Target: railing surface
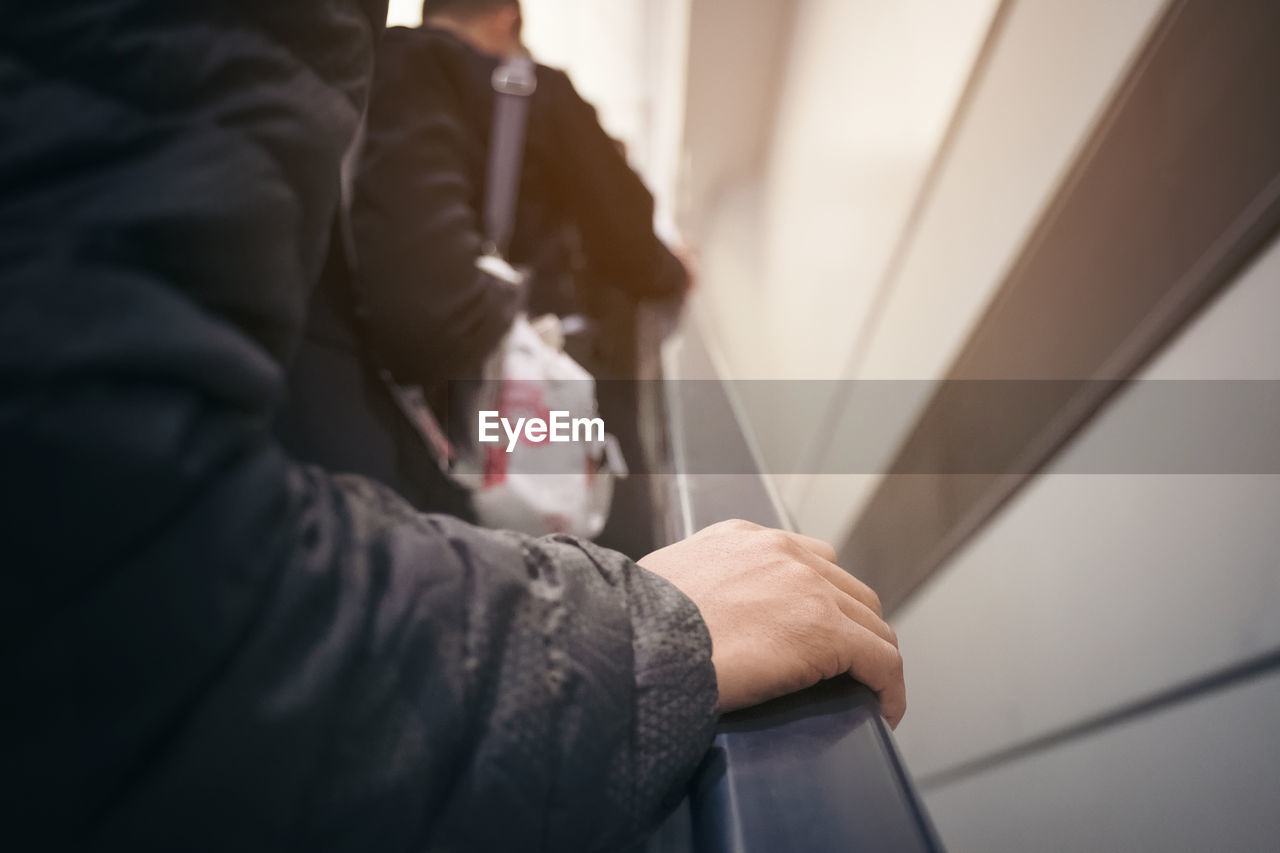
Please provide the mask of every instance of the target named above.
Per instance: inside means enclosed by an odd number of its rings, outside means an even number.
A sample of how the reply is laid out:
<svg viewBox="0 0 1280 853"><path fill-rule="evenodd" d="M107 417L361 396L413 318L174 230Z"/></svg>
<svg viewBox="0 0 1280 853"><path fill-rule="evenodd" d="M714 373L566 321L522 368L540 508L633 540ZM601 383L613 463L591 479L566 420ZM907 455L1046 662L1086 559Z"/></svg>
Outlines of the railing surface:
<svg viewBox="0 0 1280 853"><path fill-rule="evenodd" d="M870 690L850 679L834 679L797 694L723 717L713 746L693 782L689 795L649 842L648 853L806 853L810 851L939 851L943 849ZM685 329L677 347L669 348L663 362L662 399L648 404L667 424L661 452L671 453L670 468L676 472L657 493L660 520L670 541L731 516L778 528L789 525L762 476L757 475L684 475L680 459L708 442L749 456L753 453L727 390L709 394L707 382L691 383L683 394L680 376L714 376L712 363L695 329Z"/></svg>

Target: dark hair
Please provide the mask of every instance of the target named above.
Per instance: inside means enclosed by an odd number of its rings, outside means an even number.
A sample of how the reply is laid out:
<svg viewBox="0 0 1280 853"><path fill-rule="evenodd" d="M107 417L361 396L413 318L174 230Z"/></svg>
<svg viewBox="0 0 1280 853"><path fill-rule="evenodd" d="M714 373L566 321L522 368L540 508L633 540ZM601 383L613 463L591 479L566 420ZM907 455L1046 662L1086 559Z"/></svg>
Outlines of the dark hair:
<svg viewBox="0 0 1280 853"><path fill-rule="evenodd" d="M519 0L426 0L423 4L423 15L425 19L435 14L444 13L461 17L469 17L488 13L509 6L519 7Z"/></svg>

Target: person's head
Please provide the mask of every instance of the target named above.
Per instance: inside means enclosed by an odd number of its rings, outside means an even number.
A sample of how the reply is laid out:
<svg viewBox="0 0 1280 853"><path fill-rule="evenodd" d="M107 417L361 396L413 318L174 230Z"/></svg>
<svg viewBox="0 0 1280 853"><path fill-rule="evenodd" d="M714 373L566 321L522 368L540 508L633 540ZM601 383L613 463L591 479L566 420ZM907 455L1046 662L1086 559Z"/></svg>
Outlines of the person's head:
<svg viewBox="0 0 1280 853"><path fill-rule="evenodd" d="M522 18L519 0L425 0L423 7L423 20L426 24L450 30L481 52L499 56L512 55L521 49L521 32Z"/></svg>

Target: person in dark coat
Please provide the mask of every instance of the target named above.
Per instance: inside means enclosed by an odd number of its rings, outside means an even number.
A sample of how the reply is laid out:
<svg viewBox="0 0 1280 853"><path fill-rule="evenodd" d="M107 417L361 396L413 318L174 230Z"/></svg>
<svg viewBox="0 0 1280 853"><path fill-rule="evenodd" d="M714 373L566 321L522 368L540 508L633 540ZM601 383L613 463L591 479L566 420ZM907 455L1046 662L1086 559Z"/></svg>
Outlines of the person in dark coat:
<svg viewBox="0 0 1280 853"><path fill-rule="evenodd" d="M668 583L619 556L576 541L480 531L443 516L420 517L383 488L290 463L267 428L327 245L338 189L338 164L361 115L380 4L129 0L6 3L0 15L0 277L4 292L0 317L0 468L4 473L4 832L17 849L534 849L602 849L635 838L689 773L709 742L717 701L708 637L695 606Z"/></svg>
<svg viewBox="0 0 1280 853"><path fill-rule="evenodd" d="M454 343L452 361L406 351L404 358L449 378L470 372L496 346L515 309L505 290L474 274L473 264L482 242L481 225L494 100L491 77L502 56L520 51L520 5L512 0L427 0L422 28L390 28L379 45L365 149L355 186L354 224L375 326L385 339L406 343L428 337L439 349ZM636 299L678 299L689 285L685 267L654 234L654 200L564 71L536 65L537 86L531 97L518 209L509 260L530 272L527 307L531 315L582 310L573 289L613 289ZM422 336L424 326L441 334Z"/></svg>
<svg viewBox="0 0 1280 853"><path fill-rule="evenodd" d="M529 538L417 513L385 487L293 462L269 432L311 289L321 272L338 198L338 166L364 110L373 35L385 17L385 3L233 0L13 0L0 6L0 519L0 646L6 678L0 712L0 824L10 850L620 850L636 842L679 794L709 742L717 714L850 670L882 692L887 716L901 716L900 665L871 593L829 566L830 550L801 536L723 524L645 558L648 567L570 537ZM824 599L837 616L817 618Z"/></svg>
<svg viewBox="0 0 1280 853"><path fill-rule="evenodd" d="M565 73L539 64L531 103L510 260L529 274L521 290L475 267L484 239L482 222L494 99L491 78L502 56L520 49L520 6L512 0L429 0L422 28L390 28L380 41L362 153L355 173L352 229L360 276L352 282L341 263L331 264L317 294L302 348L292 367L288 402L280 416L279 432L288 450L331 469L361 472L393 486L420 508L473 518L466 495L441 474L430 451L391 399L378 372L383 369L404 385L423 386L442 413L449 381L477 377L520 311L597 314L605 330L588 353L578 353L598 378L635 379L633 320L638 300L678 300L690 283L685 267L653 233L653 198ZM603 415L623 444L632 471L642 471L633 384L612 383L600 387Z"/></svg>

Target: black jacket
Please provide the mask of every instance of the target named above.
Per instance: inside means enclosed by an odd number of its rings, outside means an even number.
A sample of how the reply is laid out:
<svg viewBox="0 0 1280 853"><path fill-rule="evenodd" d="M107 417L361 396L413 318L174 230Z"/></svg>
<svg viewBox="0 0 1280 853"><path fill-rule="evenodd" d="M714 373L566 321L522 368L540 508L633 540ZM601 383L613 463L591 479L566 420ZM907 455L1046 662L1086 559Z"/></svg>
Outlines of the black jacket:
<svg viewBox="0 0 1280 853"><path fill-rule="evenodd" d="M359 118L370 59L370 11L346 1L12 0L0 6L0 529L4 585L0 608L4 684L0 726L5 767L0 822L12 849L230 850L613 849L634 838L681 785L708 743L716 706L709 640L694 606L670 585L615 554L566 538L536 540L415 513L385 489L290 462L267 428L327 245L339 161Z"/></svg>
<svg viewBox="0 0 1280 853"><path fill-rule="evenodd" d="M399 378L424 384L477 375L482 361L496 346L522 304L511 289L476 271L473 265L482 241L481 221L494 97L490 79L497 62L442 30L391 28L380 42L364 147L355 187L353 221L371 329ZM681 294L688 284L685 270L653 233L654 199L563 72L539 65L529 113L526 149L510 260L533 268L535 300L540 281L565 274L558 250L564 228L576 230L591 278L638 298L667 298Z"/></svg>
<svg viewBox="0 0 1280 853"><path fill-rule="evenodd" d="M474 268L483 240L481 225L494 97L490 78L498 62L443 30L392 28L380 40L351 217L360 274L356 281L347 274L350 260L333 251L312 302L304 338L291 367L286 398L275 431L293 456L334 470L361 473L390 486L419 508L474 520L469 495L441 474L426 445L394 403L378 373L386 368L400 383L425 386L438 407L448 394L447 381L475 377L529 298L535 310L556 308L554 293L572 264L565 236L571 232L587 267L580 279L606 283L613 294L595 294L598 306L623 312L610 297L667 299L682 294L688 274L653 233L654 200L564 73L538 65L538 85L532 99L511 260L533 270L532 293L520 292ZM634 465L640 464L640 449L627 437L635 411L601 400ZM629 377L625 356L590 366L609 375ZM626 325L611 322L608 331L624 351Z"/></svg>

